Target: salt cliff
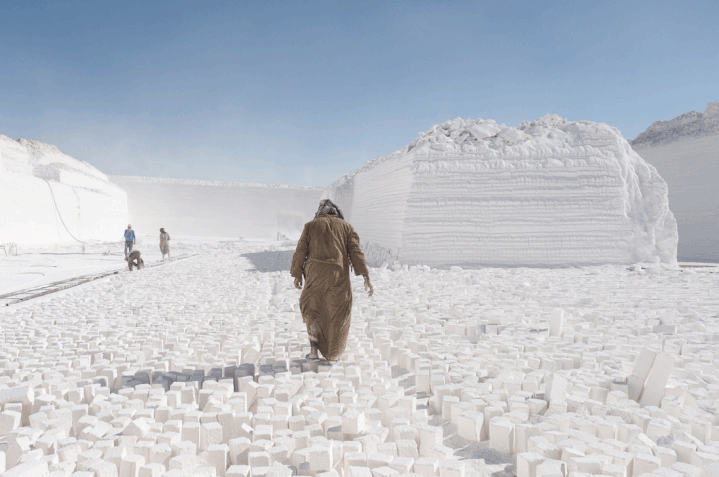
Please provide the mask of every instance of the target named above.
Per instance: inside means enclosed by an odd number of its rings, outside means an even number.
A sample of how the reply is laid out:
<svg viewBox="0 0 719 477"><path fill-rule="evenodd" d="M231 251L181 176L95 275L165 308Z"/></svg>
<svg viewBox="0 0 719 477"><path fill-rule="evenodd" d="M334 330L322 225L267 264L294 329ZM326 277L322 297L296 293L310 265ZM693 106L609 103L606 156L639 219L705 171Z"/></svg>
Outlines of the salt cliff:
<svg viewBox="0 0 719 477"><path fill-rule="evenodd" d="M128 192L129 219L138 234L159 234L159 228L163 227L171 235L211 237L275 239L282 236L293 239L298 239L305 222L311 219L318 206L323 189L314 187L156 178L135 176L110 176L110 180Z"/></svg>
<svg viewBox="0 0 719 477"><path fill-rule="evenodd" d="M616 128L587 121L570 122L556 115L547 115L532 122L522 122L518 128L499 125L493 120L464 120L460 118L435 126L405 147L367 163L359 169L342 177L327 189L324 196L336 201L358 232L371 261L398 259L401 263L440 266L559 266L615 263L658 262L676 265L677 225L668 205L666 183L653 167L636 154Z"/></svg>
<svg viewBox="0 0 719 477"><path fill-rule="evenodd" d="M0 243L15 242L19 244L38 243L57 243L93 240L120 240L127 222L127 199L124 191L108 181L107 177L89 164L75 159L59 151L56 146L26 139L15 140L0 134Z"/></svg>
<svg viewBox="0 0 719 477"><path fill-rule="evenodd" d="M670 206L676 217L679 232L678 257L683 260L719 262L719 102L709 103L704 113L693 111L679 116L669 121L657 121L631 142L633 148L643 158L655 167L668 184Z"/></svg>

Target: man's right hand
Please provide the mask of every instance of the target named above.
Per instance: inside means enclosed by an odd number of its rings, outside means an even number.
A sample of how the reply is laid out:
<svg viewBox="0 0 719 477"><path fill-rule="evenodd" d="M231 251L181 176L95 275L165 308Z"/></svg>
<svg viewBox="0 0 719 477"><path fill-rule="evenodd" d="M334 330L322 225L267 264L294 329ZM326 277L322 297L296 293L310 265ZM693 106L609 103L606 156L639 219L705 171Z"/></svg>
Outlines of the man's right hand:
<svg viewBox="0 0 719 477"><path fill-rule="evenodd" d="M366 291L367 289L368 297L372 298L373 294L373 287L370 281L369 275L364 275L364 286Z"/></svg>
<svg viewBox="0 0 719 477"><path fill-rule="evenodd" d="M302 290L302 287L303 283L302 277L296 277L294 280L294 285L296 289Z"/></svg>

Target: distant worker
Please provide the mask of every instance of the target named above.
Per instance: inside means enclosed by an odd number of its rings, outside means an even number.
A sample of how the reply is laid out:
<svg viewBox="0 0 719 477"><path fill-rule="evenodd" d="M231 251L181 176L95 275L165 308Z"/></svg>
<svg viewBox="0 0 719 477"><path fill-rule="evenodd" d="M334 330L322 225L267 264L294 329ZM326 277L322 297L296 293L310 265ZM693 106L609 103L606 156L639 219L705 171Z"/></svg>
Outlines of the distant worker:
<svg viewBox="0 0 719 477"><path fill-rule="evenodd" d="M128 267L130 271L133 271L133 265L139 270L144 267L144 262L141 256L140 251L136 250L131 252L128 256Z"/></svg>
<svg viewBox="0 0 719 477"><path fill-rule="evenodd" d="M305 225L292 260L291 274L294 278L295 287L302 290L300 298L300 308L303 320L306 325L312 352L305 357L311 360L319 360L318 349L330 364L338 362L346 346L350 326L352 295L350 276L350 266L352 266L355 274L364 276L364 284L370 298L373 294L373 288L371 284L365 259L360 247L359 237L350 224L346 222L339 208L329 200L322 200L314 219ZM305 282L303 288L303 275Z"/></svg>
<svg viewBox="0 0 719 477"><path fill-rule="evenodd" d="M135 234L130 224L129 223L125 232L124 231L125 245L125 258L127 261L129 252L131 252L136 241Z"/></svg>
<svg viewBox="0 0 719 477"><path fill-rule="evenodd" d="M164 257L166 253L168 257L168 262L170 259L170 255L169 242L170 238L169 233L165 232L164 228L160 228L160 248L162 255L162 259L164 263Z"/></svg>

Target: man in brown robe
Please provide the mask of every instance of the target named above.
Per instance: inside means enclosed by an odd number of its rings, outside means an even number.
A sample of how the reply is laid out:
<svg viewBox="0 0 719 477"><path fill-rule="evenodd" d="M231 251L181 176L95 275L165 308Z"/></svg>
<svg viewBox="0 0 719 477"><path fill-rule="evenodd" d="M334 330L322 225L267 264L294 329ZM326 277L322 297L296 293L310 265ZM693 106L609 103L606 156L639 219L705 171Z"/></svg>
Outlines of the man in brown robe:
<svg viewBox="0 0 719 477"><path fill-rule="evenodd" d="M337 362L345 348L349 331L352 300L350 276L350 265L354 270L355 275L364 277L365 288L371 298L373 291L364 256L360 248L359 237L350 224L345 221L339 208L329 200L322 200L313 221L306 223L292 260L291 274L294 278L295 287L302 290L300 298L300 308L308 333L312 352L305 357L314 360L318 359L318 349L329 363Z"/></svg>

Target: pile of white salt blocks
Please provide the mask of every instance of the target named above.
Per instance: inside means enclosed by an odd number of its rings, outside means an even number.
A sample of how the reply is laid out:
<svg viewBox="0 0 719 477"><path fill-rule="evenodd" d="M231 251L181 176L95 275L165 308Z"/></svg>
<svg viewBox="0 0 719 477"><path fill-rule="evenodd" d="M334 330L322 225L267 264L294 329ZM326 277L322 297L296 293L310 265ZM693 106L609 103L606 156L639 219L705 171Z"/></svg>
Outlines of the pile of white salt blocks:
<svg viewBox="0 0 719 477"><path fill-rule="evenodd" d="M0 311L0 469L8 476L324 476L468 476L472 468L457 447L481 445L507 456L506 475L549 477L623 476L711 476L719 462L719 318L719 273L655 269L631 271L622 266L555 270L522 269L436 270L421 266L372 269L375 297L365 298L359 278L354 284L353 319L348 348L338 366L303 361L309 349L291 278L285 273L251 273L240 251L207 248L201 257L119 276L60 295Z"/></svg>

